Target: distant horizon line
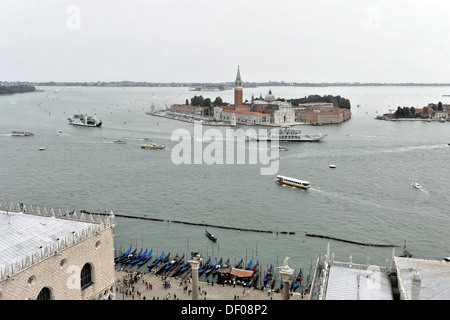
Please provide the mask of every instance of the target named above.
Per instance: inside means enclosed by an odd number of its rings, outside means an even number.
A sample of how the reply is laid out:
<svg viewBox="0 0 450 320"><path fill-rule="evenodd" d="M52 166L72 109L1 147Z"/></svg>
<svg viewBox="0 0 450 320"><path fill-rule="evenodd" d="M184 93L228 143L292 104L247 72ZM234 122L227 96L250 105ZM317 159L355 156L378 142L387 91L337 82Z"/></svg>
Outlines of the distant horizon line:
<svg viewBox="0 0 450 320"><path fill-rule="evenodd" d="M221 86L227 86L234 87L234 82L229 81L225 82L152 82L144 81L122 80L115 81L0 81L0 85L10 85L14 84L23 85L46 86L122 86L126 87L165 86L169 87L174 86L193 87L204 86L202 87ZM343 82L339 81L331 82L296 82L276 81L248 82L243 83L243 87L268 86L342 86L450 86L450 83L430 82Z"/></svg>

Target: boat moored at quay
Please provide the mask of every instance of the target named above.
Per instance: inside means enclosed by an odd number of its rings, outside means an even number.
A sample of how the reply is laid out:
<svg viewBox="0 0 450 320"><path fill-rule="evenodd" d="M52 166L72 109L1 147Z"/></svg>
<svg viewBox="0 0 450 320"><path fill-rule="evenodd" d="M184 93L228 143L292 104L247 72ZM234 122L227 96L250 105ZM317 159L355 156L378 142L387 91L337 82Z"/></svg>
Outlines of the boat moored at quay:
<svg viewBox="0 0 450 320"><path fill-rule="evenodd" d="M282 184L296 187L304 189L309 189L310 187L310 183L307 181L302 180L284 176L280 175L277 175L275 180L278 184Z"/></svg>
<svg viewBox="0 0 450 320"><path fill-rule="evenodd" d="M315 134L306 134L302 133L300 129L291 128L288 126L284 126L278 129L273 129L266 134L248 135L249 139L259 141L269 141L292 142L318 142L324 139L326 136L321 133Z"/></svg>

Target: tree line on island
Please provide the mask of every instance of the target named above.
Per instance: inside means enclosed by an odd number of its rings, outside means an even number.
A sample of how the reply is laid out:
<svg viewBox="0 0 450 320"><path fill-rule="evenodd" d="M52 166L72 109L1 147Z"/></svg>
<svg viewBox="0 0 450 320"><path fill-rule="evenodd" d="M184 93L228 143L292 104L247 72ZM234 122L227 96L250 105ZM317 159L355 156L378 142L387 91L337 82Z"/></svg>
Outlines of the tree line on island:
<svg viewBox="0 0 450 320"><path fill-rule="evenodd" d="M335 107L350 109L351 108L351 104L349 100L338 95L337 96L327 95L323 96L317 95L310 95L303 98L291 99L285 100L287 99L277 98L276 101L289 101L292 105L297 106L304 103L332 103L334 108ZM193 106L211 107L214 106L227 106L230 104L223 101L221 97L216 97L214 101L209 98L205 98L201 96L195 96L191 98L190 103ZM186 99L186 105L189 105L189 99ZM258 98L254 99L258 101ZM248 100L244 101L248 103Z"/></svg>
<svg viewBox="0 0 450 320"><path fill-rule="evenodd" d="M398 119L399 118L426 118L430 116L429 112L430 112L432 117L436 111L443 111L443 107L442 102L439 101L438 104L430 104L427 106L420 109L416 109L415 107L400 107L400 105L394 113L394 118Z"/></svg>
<svg viewBox="0 0 450 320"><path fill-rule="evenodd" d="M36 88L34 86L26 85L5 86L0 85L0 94L10 94L19 93L32 92L36 91Z"/></svg>
<svg viewBox="0 0 450 320"><path fill-rule="evenodd" d="M335 96L331 95L326 95L322 96L318 95L310 95L308 96L303 98L297 99L292 99L288 100L293 104L291 105L298 106L299 104L308 103L321 103L319 102L332 103L334 107L344 108L347 109L351 109L351 104L349 100L349 99L344 98L339 95Z"/></svg>

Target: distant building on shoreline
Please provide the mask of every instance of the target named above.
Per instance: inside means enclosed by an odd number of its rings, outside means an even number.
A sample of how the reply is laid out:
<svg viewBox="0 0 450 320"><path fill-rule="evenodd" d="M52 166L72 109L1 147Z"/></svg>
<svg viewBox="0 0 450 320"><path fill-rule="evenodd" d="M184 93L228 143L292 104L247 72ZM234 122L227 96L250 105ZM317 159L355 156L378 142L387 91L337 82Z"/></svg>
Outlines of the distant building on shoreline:
<svg viewBox="0 0 450 320"><path fill-rule="evenodd" d="M258 99L252 94L250 101L244 100L243 87L243 83L240 72L239 65L234 88L234 105L224 106L207 107L175 104L171 106L171 111L186 114L200 116L209 115L213 114L214 118L218 121L222 121L248 125L262 125L275 126L305 124L334 124L343 122L351 118L351 111L348 109L334 107L332 103L305 103L298 106L294 106L289 102L284 99L277 99L270 88L268 93L263 97L261 93Z"/></svg>

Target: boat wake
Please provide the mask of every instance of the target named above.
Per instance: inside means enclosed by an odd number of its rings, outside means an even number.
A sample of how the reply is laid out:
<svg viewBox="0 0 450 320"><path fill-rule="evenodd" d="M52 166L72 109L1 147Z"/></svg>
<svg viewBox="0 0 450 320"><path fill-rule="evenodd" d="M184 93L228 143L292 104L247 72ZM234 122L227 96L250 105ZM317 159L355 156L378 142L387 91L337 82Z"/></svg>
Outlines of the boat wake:
<svg viewBox="0 0 450 320"><path fill-rule="evenodd" d="M425 145L411 146L395 148L390 150L385 150L382 152L391 153L397 153L414 151L421 150L427 150L441 148L449 146L446 144L434 144L432 145Z"/></svg>
<svg viewBox="0 0 450 320"><path fill-rule="evenodd" d="M344 201L346 204L352 203L361 205L365 207L366 206L376 207L384 210L379 212L388 211L395 211L404 213L409 211L403 208L397 208L392 206L388 206L384 203L374 202L358 197L364 193L356 191L353 195L355 196L346 196L341 194L328 192L326 191L311 187L310 189L312 192L316 192L321 193L325 196L331 201L336 203Z"/></svg>

